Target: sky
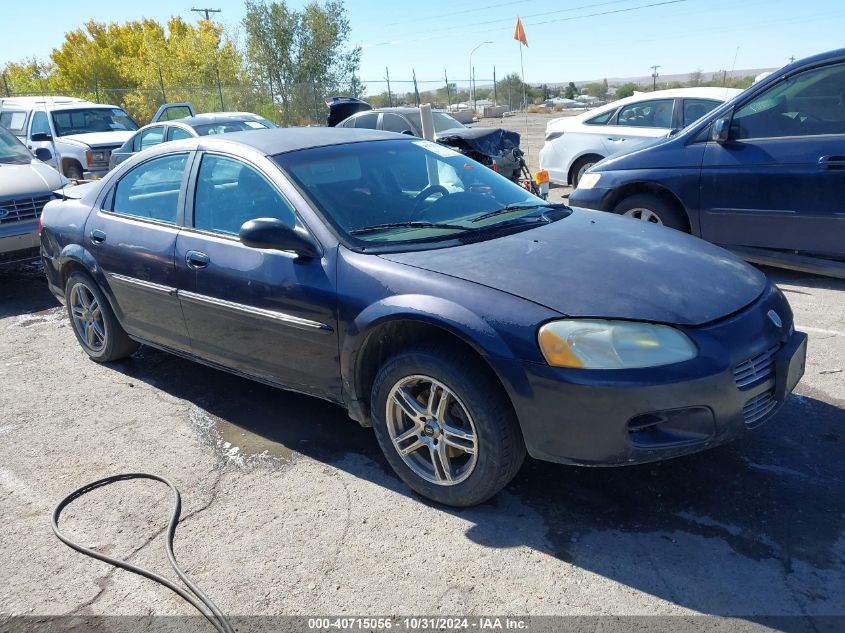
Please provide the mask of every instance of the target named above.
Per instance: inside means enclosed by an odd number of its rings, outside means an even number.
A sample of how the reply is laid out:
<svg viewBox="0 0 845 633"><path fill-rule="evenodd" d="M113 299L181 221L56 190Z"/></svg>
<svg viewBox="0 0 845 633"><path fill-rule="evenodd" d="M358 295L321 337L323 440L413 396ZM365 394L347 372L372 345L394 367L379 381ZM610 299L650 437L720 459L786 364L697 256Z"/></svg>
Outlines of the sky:
<svg viewBox="0 0 845 633"><path fill-rule="evenodd" d="M470 74L470 51L477 83L492 81L494 66L498 77L520 70L520 45L512 38L517 15L522 18L529 46L522 49L525 79L530 82L561 82L650 75L654 64L661 75L718 70L772 68L788 63L790 57L798 58L845 46L842 36L845 19L845 0L656 0L463 0L431 0L427 2L344 0L351 26L351 44L362 48L361 76L370 94L386 89L384 82L387 66L394 92L406 92L414 71L422 90L440 86L445 72L451 81L465 84ZM144 0L140 2L70 2L66 0L0 0L0 65L32 56L47 60L52 49L61 45L65 32L81 27L86 19L115 23L146 17L164 21L175 14L191 20L200 17L190 9L203 6L222 10L213 17L242 38L240 23L245 12L243 0ZM306 0L287 0L292 7L302 7Z"/></svg>

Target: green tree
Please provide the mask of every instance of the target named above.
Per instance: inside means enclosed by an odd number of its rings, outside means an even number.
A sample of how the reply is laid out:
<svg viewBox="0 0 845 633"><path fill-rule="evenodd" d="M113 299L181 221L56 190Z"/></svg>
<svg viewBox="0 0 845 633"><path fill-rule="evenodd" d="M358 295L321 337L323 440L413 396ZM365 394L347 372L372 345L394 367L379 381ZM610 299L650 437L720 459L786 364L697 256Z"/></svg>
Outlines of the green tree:
<svg viewBox="0 0 845 633"><path fill-rule="evenodd" d="M640 89L638 85L632 82L628 82L618 87L616 91L616 97L620 99L628 97L633 95L635 91Z"/></svg>
<svg viewBox="0 0 845 633"><path fill-rule="evenodd" d="M577 88L573 82L569 82L565 89L564 96L568 99L574 99L579 93Z"/></svg>
<svg viewBox="0 0 845 633"><path fill-rule="evenodd" d="M55 91L53 74L55 69L52 64L39 62L35 57L21 62L8 62L2 69L4 84L0 86L0 96L6 96L6 88L11 95L32 95L49 94Z"/></svg>

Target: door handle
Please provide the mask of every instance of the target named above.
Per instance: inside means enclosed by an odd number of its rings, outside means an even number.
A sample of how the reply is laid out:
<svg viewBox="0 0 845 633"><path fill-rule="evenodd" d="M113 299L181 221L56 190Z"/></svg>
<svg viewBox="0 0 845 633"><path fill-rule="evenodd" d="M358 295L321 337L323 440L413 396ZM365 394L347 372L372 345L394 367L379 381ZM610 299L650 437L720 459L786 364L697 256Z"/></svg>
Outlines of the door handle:
<svg viewBox="0 0 845 633"><path fill-rule="evenodd" d="M845 156L837 155L826 155L820 157L818 161L819 166L823 169L836 170L845 170Z"/></svg>
<svg viewBox="0 0 845 633"><path fill-rule="evenodd" d="M613 137L608 137L608 140L614 142L622 142L626 140L625 138Z"/></svg>
<svg viewBox="0 0 845 633"><path fill-rule="evenodd" d="M99 229L95 229L91 231L90 237L92 244L103 244L106 240L106 233Z"/></svg>
<svg viewBox="0 0 845 633"><path fill-rule="evenodd" d="M197 251L192 250L187 252L185 257L187 266L193 269L201 269L207 267L210 262L210 258L207 254Z"/></svg>

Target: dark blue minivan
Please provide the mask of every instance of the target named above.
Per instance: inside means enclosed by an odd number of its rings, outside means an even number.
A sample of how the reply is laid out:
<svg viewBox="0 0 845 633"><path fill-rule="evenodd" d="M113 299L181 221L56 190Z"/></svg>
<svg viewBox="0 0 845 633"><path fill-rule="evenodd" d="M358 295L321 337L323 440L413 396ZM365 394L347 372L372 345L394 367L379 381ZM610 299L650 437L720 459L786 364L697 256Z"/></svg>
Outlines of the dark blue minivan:
<svg viewBox="0 0 845 633"><path fill-rule="evenodd" d="M570 197L570 205L620 214L682 230L727 247L752 260L812 270L822 264L836 276L845 272L845 209L845 48L801 60L782 68L680 132L629 153L607 159L594 166Z"/></svg>

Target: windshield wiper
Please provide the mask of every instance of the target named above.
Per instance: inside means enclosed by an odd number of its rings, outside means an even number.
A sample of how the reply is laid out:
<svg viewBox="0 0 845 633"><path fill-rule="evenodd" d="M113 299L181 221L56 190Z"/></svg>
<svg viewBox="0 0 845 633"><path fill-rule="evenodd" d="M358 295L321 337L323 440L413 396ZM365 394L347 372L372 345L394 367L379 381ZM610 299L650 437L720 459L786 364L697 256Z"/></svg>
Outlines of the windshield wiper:
<svg viewBox="0 0 845 633"><path fill-rule="evenodd" d="M483 214L472 219L471 222L475 223L492 217L516 211L542 207L547 208L552 208L555 206L544 202L540 202L536 203L513 203L492 211Z"/></svg>
<svg viewBox="0 0 845 633"><path fill-rule="evenodd" d="M444 229L459 230L463 231L472 230L472 227L467 227L462 225L445 223L439 223L423 221L408 221L404 222L384 223L361 228L350 231L350 235L357 235L380 231L380 230L394 228L427 228Z"/></svg>

